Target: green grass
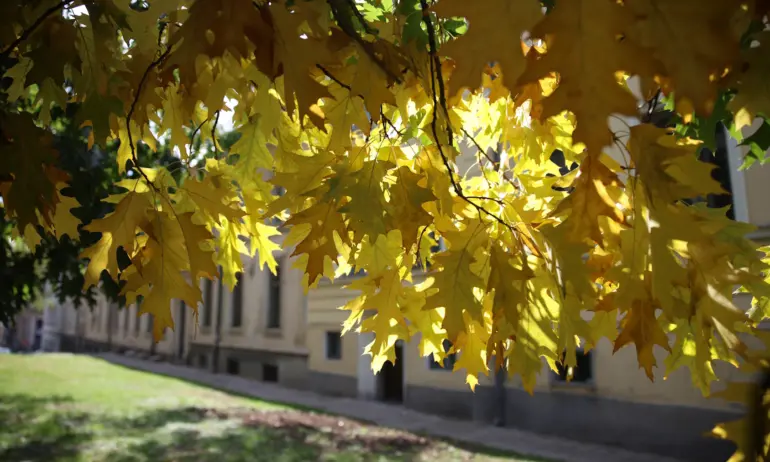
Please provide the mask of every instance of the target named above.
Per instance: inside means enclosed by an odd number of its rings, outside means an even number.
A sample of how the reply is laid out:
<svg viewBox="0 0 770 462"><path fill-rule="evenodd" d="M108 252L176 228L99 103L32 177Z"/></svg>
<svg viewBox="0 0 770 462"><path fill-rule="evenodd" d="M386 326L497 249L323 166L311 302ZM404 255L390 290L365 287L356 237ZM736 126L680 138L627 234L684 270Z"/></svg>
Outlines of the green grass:
<svg viewBox="0 0 770 462"><path fill-rule="evenodd" d="M506 461L533 462L533 459L507 455L478 448L466 448L444 441L316 412L236 396L180 380L127 369L96 358L61 354L44 355L0 355L0 461L87 461L91 462L188 461L218 462L239 461L291 462L308 461L462 461L485 462Z"/></svg>

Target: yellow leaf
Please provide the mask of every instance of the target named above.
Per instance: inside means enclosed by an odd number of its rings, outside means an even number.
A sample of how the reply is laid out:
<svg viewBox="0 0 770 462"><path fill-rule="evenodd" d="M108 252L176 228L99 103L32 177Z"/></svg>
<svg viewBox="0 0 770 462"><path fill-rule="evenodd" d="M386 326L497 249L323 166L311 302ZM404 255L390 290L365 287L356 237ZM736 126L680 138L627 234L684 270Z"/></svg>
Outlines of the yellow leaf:
<svg viewBox="0 0 770 462"><path fill-rule="evenodd" d="M398 260L403 252L400 232L397 229L385 235L378 235L375 242L371 244L371 238L362 242L360 253L356 260L357 267L366 267L368 272L375 278L390 269L398 268Z"/></svg>
<svg viewBox="0 0 770 462"><path fill-rule="evenodd" d="M72 239L77 240L79 236L78 226L81 224L80 220L72 214L72 210L81 206L76 199L68 196L64 196L59 193L59 201L54 212L53 219L53 224L55 232L55 236L59 239L66 235ZM60 190L68 185L61 183L56 188Z"/></svg>
<svg viewBox="0 0 770 462"><path fill-rule="evenodd" d="M509 1L503 0L487 0L472 2L461 0L443 0L431 9L442 17L466 17L469 23L467 33L443 45L439 50L440 54L449 56L456 62L449 84L450 94L454 94L464 87L475 89L480 86L482 71L490 62L496 62L503 74L502 80L511 89L524 70L526 62L521 43L522 34L531 29L543 16L540 3L534 0ZM506 46L490 46L490 44L506 44Z"/></svg>
<svg viewBox="0 0 770 462"><path fill-rule="evenodd" d="M622 330L615 341L614 352L630 343L634 343L636 347L638 360L641 367L645 369L646 374L650 380L654 380L652 368L656 365L653 348L656 344L671 352L667 337L655 315L655 308L649 299L639 299L634 301L622 324Z"/></svg>
<svg viewBox="0 0 770 462"><path fill-rule="evenodd" d="M424 309L434 309L442 307L446 310L443 325L451 342L455 343L459 334L465 330L466 324L463 320L463 312L467 312L472 318L478 321L482 320L482 304L473 289L484 287L484 280L472 270L471 266L474 262L474 255L477 249L485 245L488 237L482 223L476 220L470 220L461 231L450 231L442 233L448 245L448 250L434 257L434 261L440 269L433 277L435 281L434 286L438 291L428 297Z"/></svg>
<svg viewBox="0 0 770 462"><path fill-rule="evenodd" d="M121 246L131 257L135 249L137 228L146 224L148 220L147 213L152 207L148 193L129 192L121 197L114 211L103 218L95 220L83 228L88 231L101 233L101 238L94 244L83 251L79 257L91 259L85 273L84 290L97 283L102 271L106 270L115 279L118 274L117 251Z"/></svg>
<svg viewBox="0 0 770 462"><path fill-rule="evenodd" d="M588 156L580 166L580 175L576 181L574 191L553 210L552 215L557 216L569 212L562 226L567 228L569 238L576 242L583 242L587 237L599 244L603 243L598 221L599 216L606 216L620 223L624 221L623 215L608 192L608 188L616 188L620 186L617 176L597 159Z"/></svg>
<svg viewBox="0 0 770 462"><path fill-rule="evenodd" d="M184 239L189 261L190 272L194 280L203 277L214 279L217 277L217 270L213 260L214 255L213 251L210 247L213 236L203 225L194 224L191 213L176 214Z"/></svg>
<svg viewBox="0 0 770 462"><path fill-rule="evenodd" d="M308 276L309 285L313 285L324 272L325 259L334 262L338 254L334 239L335 233L347 243L347 230L341 215L337 212L335 203L329 202L327 203L318 203L303 211L295 214L286 222L285 226L294 226L304 224L310 224L310 231L297 245L291 256L307 254L308 259L305 271Z"/></svg>
<svg viewBox="0 0 770 462"><path fill-rule="evenodd" d="M267 140L261 126L262 116L257 115L251 122L239 128L238 131L241 135L237 142L230 148L229 155L239 155L235 171L239 173L242 177L248 178L257 175L257 169L271 169L273 166L273 157L267 147Z"/></svg>
<svg viewBox="0 0 770 462"><path fill-rule="evenodd" d="M553 71L559 74L559 84L555 91L543 99L542 118L555 116L566 110L571 111L577 119L577 126L573 134L574 141L584 143L589 153L597 156L605 146L612 144L613 137L607 125L608 117L612 114L637 116L636 102L632 94L617 83L615 73L621 70L630 73L647 73L654 69L653 64L637 44L630 40L618 40L635 21L629 10L615 2L603 0L578 0L558 3L531 31L533 37L545 39L547 44L547 52L538 59L533 55L519 81L520 85L549 77Z"/></svg>
<svg viewBox="0 0 770 462"><path fill-rule="evenodd" d="M478 376L481 372L486 375L488 371L486 353L486 346L489 335L484 328L482 324L468 320L468 330L460 332L453 346L461 352L455 364L453 370L466 369L466 382L474 392L475 388L478 383Z"/></svg>
<svg viewBox="0 0 770 462"><path fill-rule="evenodd" d="M738 37L734 36L725 23L739 12L742 2L735 0L704 3L698 0L684 0L673 3L663 0L632 0L625 3L638 20L628 30L628 37L640 45L654 50L654 56L661 64L663 74L671 80L672 86L676 88L676 99L686 98L692 101L701 114L710 114L718 90L717 79L712 77L721 77L722 71L734 63L740 52Z"/></svg>

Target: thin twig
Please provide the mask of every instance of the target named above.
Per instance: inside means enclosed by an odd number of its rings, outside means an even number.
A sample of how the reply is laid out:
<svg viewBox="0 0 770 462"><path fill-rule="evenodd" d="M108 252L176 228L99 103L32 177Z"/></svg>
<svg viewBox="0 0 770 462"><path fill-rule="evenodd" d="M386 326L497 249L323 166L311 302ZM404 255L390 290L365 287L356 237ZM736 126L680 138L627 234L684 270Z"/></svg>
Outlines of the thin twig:
<svg viewBox="0 0 770 462"><path fill-rule="evenodd" d="M499 170L500 166L500 160L496 161L489 156L482 148L473 136L463 127L461 127L462 132L466 137L470 139L480 153L483 154L486 159L493 164L496 170ZM506 176L505 176L504 171L501 176L503 179L517 190L520 191L521 187L512 180ZM488 183L490 182L487 179L482 166L480 165L483 174ZM500 153L496 151L495 152L500 158Z"/></svg>
<svg viewBox="0 0 770 462"><path fill-rule="evenodd" d="M436 36L434 27L430 17L426 0L420 0L423 15L422 19L427 28L429 41L429 52L431 56L430 64L431 90L434 108L431 124L431 129L436 145L445 167L448 172L451 184L456 194L466 202L475 208L480 216L482 212L510 230L512 234L516 234L514 227L472 200L465 196L459 184L454 177L454 172L448 159L444 152L438 137L437 120L437 111L441 108L444 112L445 116L449 119L440 59L437 54ZM446 125L447 136L449 143L453 142L454 137L450 123L448 121ZM436 86L438 82L438 97Z"/></svg>
<svg viewBox="0 0 770 462"><path fill-rule="evenodd" d="M141 78L126 118L126 122L128 138L133 163L135 168L145 179L149 185L153 185L149 178L139 166L139 164L133 139L131 129L131 120L137 104L141 96L141 93L151 71L163 62L170 53L172 47L170 45L162 54L147 67Z"/></svg>
<svg viewBox="0 0 770 462"><path fill-rule="evenodd" d="M329 5L334 19L337 25L342 31L356 42L367 55L388 77L392 81L398 84L401 84L401 79L391 71L381 59L376 54L372 48L372 44L367 42L359 35L354 26L351 16L345 14L342 10L346 8L352 11L354 16L361 21L365 29L369 30L365 20L361 14L357 9L354 2L349 2L345 0L326 0Z"/></svg>
<svg viewBox="0 0 770 462"><path fill-rule="evenodd" d="M197 155L195 151L194 146L195 137L201 129L212 117L209 116L203 121L195 128L190 137L190 146L191 152L189 157L186 163L188 168L190 163Z"/></svg>
<svg viewBox="0 0 770 462"><path fill-rule="evenodd" d="M396 127L393 123L384 113L381 108L380 113L380 115L381 119L395 131L398 135L403 137L403 132Z"/></svg>
<svg viewBox="0 0 770 462"><path fill-rule="evenodd" d="M418 238L418 240L416 246L416 252L415 256L418 264L420 264L420 247L424 234L430 225L425 225L422 230ZM421 265L423 270L427 270L426 266Z"/></svg>
<svg viewBox="0 0 770 462"><path fill-rule="evenodd" d="M320 70L328 77L336 83L349 91L351 91L351 87L340 80L324 67L319 64L316 64L316 67ZM363 95L356 95L359 96L363 99Z"/></svg>
<svg viewBox="0 0 770 462"><path fill-rule="evenodd" d="M214 158L218 160L218 151L216 133L216 127L217 127L220 115L221 110L217 110L216 113L214 123L212 124L211 133L212 140L214 151Z"/></svg>
<svg viewBox="0 0 770 462"><path fill-rule="evenodd" d="M74 2L74 0L63 0L45 11L32 23L30 27L24 30L21 35L4 50L0 54L0 60L4 59L16 48L23 42L28 39L35 30L50 16L60 10L64 9L70 4Z"/></svg>

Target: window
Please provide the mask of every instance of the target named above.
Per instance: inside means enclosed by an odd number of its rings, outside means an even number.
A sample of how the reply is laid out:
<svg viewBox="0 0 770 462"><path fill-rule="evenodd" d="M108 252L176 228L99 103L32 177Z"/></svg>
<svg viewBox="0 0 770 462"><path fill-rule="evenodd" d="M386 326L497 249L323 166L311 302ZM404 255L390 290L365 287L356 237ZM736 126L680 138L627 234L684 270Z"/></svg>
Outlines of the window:
<svg viewBox="0 0 770 462"><path fill-rule="evenodd" d="M231 319L231 327L240 327L242 324L242 314L243 292L243 273L238 273L236 276L236 284L233 290L232 296Z"/></svg>
<svg viewBox="0 0 770 462"><path fill-rule="evenodd" d="M97 329L98 321L98 317L100 307L94 307L91 312L91 327L92 331Z"/></svg>
<svg viewBox="0 0 770 462"><path fill-rule="evenodd" d="M279 264L276 268L276 274L269 273L269 301L267 323L267 328L280 328L281 318L281 268Z"/></svg>
<svg viewBox="0 0 770 462"><path fill-rule="evenodd" d="M226 370L227 374L234 375L238 375L239 373L239 363L236 359L230 358L228 358L226 366Z"/></svg>
<svg viewBox="0 0 770 462"><path fill-rule="evenodd" d="M212 316L212 308L213 286L213 282L209 279L205 279L204 292L205 292L204 297L202 326L206 327L211 326Z"/></svg>
<svg viewBox="0 0 770 462"><path fill-rule="evenodd" d="M326 331L326 359L337 360L341 359L342 355L341 340L341 335L339 331Z"/></svg>
<svg viewBox="0 0 770 462"><path fill-rule="evenodd" d="M453 370L456 359L456 354L447 354L443 361L443 364L436 362L433 358L429 358L430 369L444 369L449 371ZM443 345L444 351L447 352L451 349L451 342L448 340L444 340Z"/></svg>
<svg viewBox="0 0 770 462"><path fill-rule="evenodd" d="M580 347L577 351L577 363L575 368L571 370L567 367L561 364L557 364L558 374L555 374L554 379L558 382L567 382L571 371L572 376L570 382L585 383L592 381L592 369L591 352L584 352Z"/></svg>
<svg viewBox="0 0 770 462"><path fill-rule="evenodd" d="M208 364L208 358L206 354L199 354L198 357L198 366L202 369L206 369Z"/></svg>
<svg viewBox="0 0 770 462"><path fill-rule="evenodd" d="M154 321L154 317L148 313L145 317L147 318L146 328L146 332L151 333L153 329Z"/></svg>
<svg viewBox="0 0 770 462"><path fill-rule="evenodd" d="M273 364L263 364L262 370L263 376L263 381L268 382L278 382L278 367Z"/></svg>

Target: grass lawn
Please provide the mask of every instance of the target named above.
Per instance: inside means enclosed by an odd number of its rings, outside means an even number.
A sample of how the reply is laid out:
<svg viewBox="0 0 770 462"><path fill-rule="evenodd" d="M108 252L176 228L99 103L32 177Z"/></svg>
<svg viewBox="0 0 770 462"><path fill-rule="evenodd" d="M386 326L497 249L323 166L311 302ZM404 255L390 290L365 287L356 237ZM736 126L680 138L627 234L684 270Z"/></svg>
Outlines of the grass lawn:
<svg viewBox="0 0 770 462"><path fill-rule="evenodd" d="M531 459L505 455L476 448L463 448L446 442L401 431L383 428L348 419L235 396L183 381L132 370L91 357L60 354L41 355L0 355L0 461L107 461L111 462L166 461L263 461L267 462L312 461L506 461L535 462Z"/></svg>

